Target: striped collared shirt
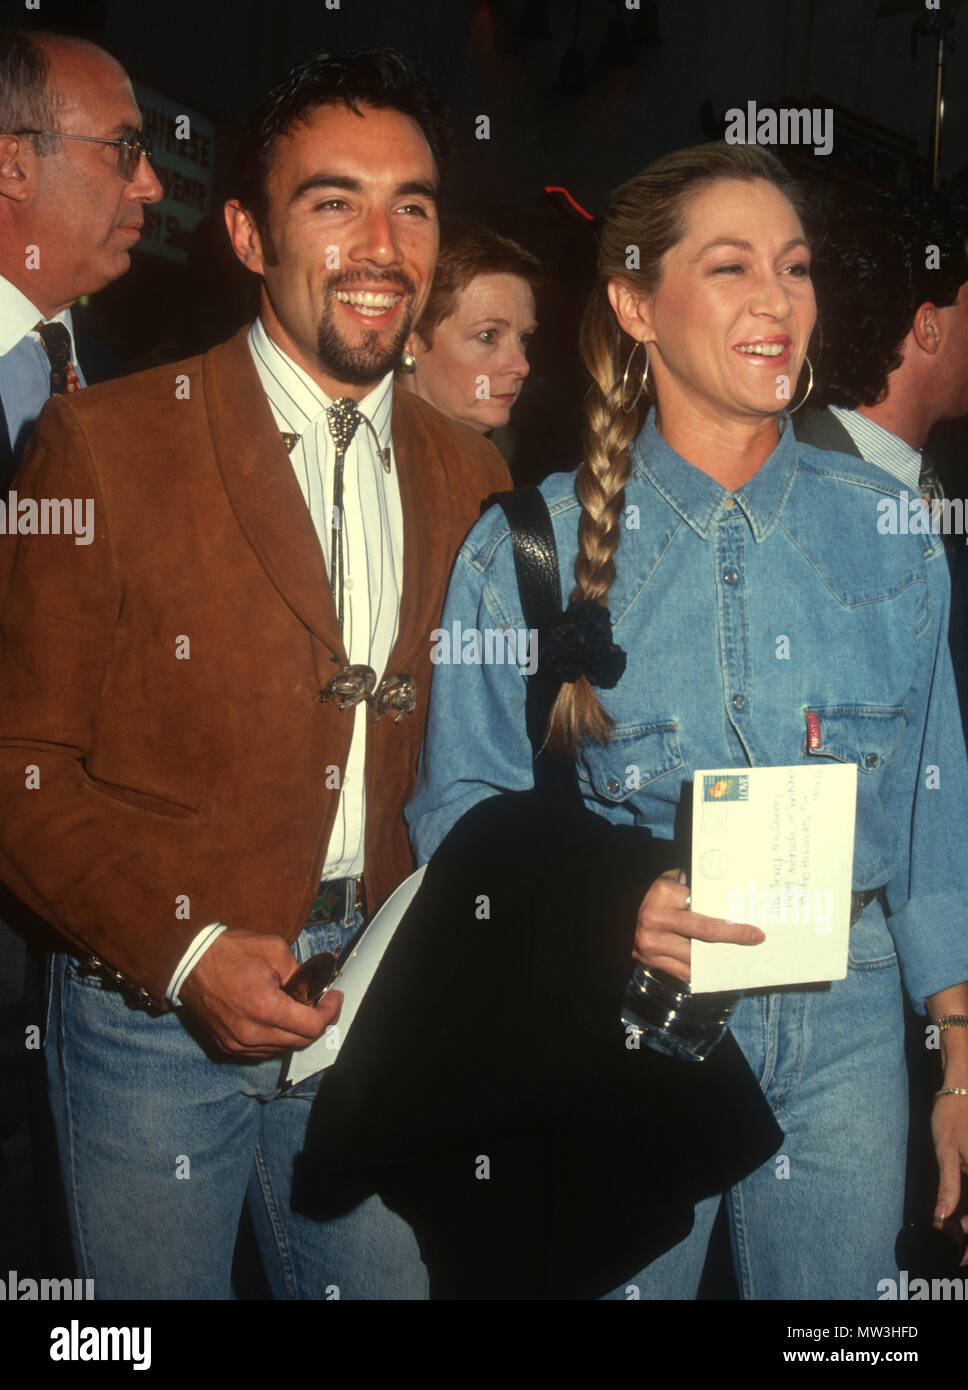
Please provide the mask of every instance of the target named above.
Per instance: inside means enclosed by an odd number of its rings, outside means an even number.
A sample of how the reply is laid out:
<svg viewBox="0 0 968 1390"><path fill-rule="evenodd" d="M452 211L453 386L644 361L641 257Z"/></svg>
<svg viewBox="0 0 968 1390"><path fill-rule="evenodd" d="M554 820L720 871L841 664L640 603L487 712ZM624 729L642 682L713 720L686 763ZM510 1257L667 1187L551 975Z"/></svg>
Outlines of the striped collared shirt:
<svg viewBox="0 0 968 1390"><path fill-rule="evenodd" d="M357 405L372 427L360 424L346 454L342 523L344 555L344 643L351 664L368 664L382 678L397 633L403 577L403 518L391 437L392 372L387 374ZM289 456L317 534L328 573L332 573L330 556L335 450L325 411L333 403L302 369L271 340L258 318L249 333L249 347L279 431L300 436ZM339 798L339 806L323 869L323 879L360 875L364 866L364 772L367 708L362 704L341 717L354 719L353 736ZM391 461L387 472L384 457Z"/></svg>
<svg viewBox="0 0 968 1390"><path fill-rule="evenodd" d="M915 496L920 494L921 454L900 438L857 411L831 406L830 411L849 433L861 455L865 460L882 468L898 480Z"/></svg>

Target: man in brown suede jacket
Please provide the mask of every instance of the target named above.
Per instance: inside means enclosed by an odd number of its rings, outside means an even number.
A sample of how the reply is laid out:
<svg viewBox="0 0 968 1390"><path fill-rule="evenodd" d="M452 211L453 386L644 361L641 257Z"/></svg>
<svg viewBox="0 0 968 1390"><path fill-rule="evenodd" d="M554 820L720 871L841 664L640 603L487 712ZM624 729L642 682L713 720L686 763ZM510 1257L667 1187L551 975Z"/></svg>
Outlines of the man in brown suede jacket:
<svg viewBox="0 0 968 1390"><path fill-rule="evenodd" d="M428 694L431 644L454 554L488 494L509 482L492 445L391 384L393 367L430 288L437 248L436 188L444 139L441 112L410 63L389 49L308 60L266 98L247 134L238 198L225 207L234 250L263 283L259 320L207 355L50 402L7 504L0 573L0 876L66 940L51 962L44 1050L78 1270L100 1297L230 1297L233 1244L246 1201L275 1297L422 1298L425 1274L410 1230L374 1198L339 1220L319 1226L289 1210L289 1182L318 1078L280 1093L285 1055L319 1036L338 1012L338 995L310 1008L283 992L299 961L345 942L412 867L401 811L412 789ZM67 517L94 517L91 529L69 526ZM348 705L345 690L369 697Z"/></svg>

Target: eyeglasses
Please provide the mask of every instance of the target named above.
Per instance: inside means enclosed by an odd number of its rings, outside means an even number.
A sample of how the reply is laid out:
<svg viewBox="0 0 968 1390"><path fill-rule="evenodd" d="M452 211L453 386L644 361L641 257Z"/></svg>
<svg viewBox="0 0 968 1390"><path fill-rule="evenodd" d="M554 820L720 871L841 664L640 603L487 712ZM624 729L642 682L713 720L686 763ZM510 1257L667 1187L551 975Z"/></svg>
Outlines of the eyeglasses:
<svg viewBox="0 0 968 1390"><path fill-rule="evenodd" d="M111 146L118 150L118 172L125 181L131 182L135 178L142 156L150 162L152 154L150 138L138 130L130 130L117 139L109 139L101 137L91 137L37 129L21 129L9 133L20 135L44 136L98 143Z"/></svg>

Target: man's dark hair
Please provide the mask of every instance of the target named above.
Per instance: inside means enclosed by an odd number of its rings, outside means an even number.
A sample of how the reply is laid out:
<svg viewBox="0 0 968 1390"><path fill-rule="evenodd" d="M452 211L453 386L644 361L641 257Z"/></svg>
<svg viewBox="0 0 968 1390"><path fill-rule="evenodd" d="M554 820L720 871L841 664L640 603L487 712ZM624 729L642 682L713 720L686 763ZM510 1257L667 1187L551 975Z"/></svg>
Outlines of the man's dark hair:
<svg viewBox="0 0 968 1390"><path fill-rule="evenodd" d="M965 248L968 225L964 207L953 204L944 193L877 194L840 208L830 219L830 225L820 241L812 270L823 346L815 365L819 379L818 402L850 408L875 405L885 394L889 376L902 362L901 348L921 304L949 307L968 278L968 255Z"/></svg>
<svg viewBox="0 0 968 1390"><path fill-rule="evenodd" d="M22 30L2 29L0 33L0 134L27 129L53 130L56 126L58 110L56 94L50 84L50 65L43 47L31 33ZM48 137L32 136L32 142L37 154L44 156L54 152L58 142Z"/></svg>
<svg viewBox="0 0 968 1390"><path fill-rule="evenodd" d="M299 64L267 96L253 114L244 133L237 170L236 185L238 199L251 215L264 240L268 231L268 180L277 140L323 105L342 104L358 115L362 106L394 109L411 118L424 133L440 177L450 150L450 132L444 108L431 90L427 76L418 63L391 47L317 55Z"/></svg>

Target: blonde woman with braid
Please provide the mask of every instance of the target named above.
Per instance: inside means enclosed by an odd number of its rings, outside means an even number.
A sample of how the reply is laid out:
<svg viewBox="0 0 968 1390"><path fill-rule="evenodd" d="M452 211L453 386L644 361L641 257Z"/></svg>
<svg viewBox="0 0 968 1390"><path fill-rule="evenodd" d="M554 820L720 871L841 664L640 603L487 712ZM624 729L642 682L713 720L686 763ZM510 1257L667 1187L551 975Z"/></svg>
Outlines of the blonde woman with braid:
<svg viewBox="0 0 968 1390"><path fill-rule="evenodd" d="M892 494L892 479L860 460L799 445L785 413L807 390L815 306L799 194L776 159L757 147L710 145L670 154L622 187L600 232L599 286L585 314L582 348L590 376L584 461L575 476L553 475L540 486L553 520L564 593L577 622L588 599L605 611L624 659L565 683L552 712L546 746L576 760L584 803L615 824L642 825L671 840L675 811L695 769L840 761L859 767L853 904L848 975L829 984L750 992L740 998L729 1024L785 1134L782 1171L772 1159L726 1194L735 1270L743 1298L873 1300L894 1270L893 1243L902 1218L907 1108L902 1023L902 982L915 1008L935 1018L968 1014L968 934L965 923L968 774L947 644L948 574L940 537L880 534L877 501ZM440 664L435 673L418 789L407 813L418 858L425 861L466 808L498 791L526 789L533 778L522 670L510 665ZM456 561L442 625L478 629L521 625L508 525L496 507L471 532ZM757 948L762 931L690 912L686 884L666 876L655 880L638 909L634 960L687 982L693 938ZM940 1033L945 1076L932 1118L940 1175L936 1222L954 1212L968 1158L968 1029L954 1022ZM691 1234L630 1281L648 1298L695 1298L719 1197L698 1204Z"/></svg>

